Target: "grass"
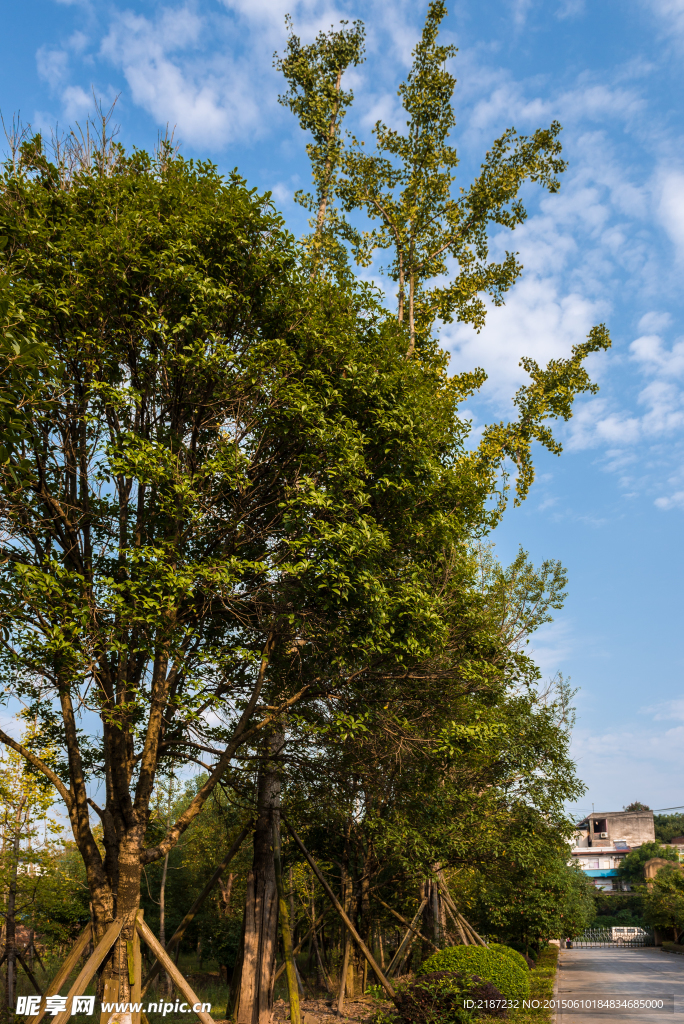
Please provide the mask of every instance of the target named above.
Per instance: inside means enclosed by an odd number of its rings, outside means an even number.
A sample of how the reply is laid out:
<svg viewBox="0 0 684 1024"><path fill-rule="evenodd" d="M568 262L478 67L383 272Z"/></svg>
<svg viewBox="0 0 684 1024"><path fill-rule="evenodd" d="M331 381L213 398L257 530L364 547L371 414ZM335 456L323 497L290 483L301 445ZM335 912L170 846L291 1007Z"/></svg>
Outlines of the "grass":
<svg viewBox="0 0 684 1024"><path fill-rule="evenodd" d="M544 1002L553 998L559 948L555 946L549 946L540 953L535 968L530 971L530 1002L537 1001L541 1004L539 1008L519 1009L511 1012L509 1019L517 1024L550 1024L553 1018L553 1010L544 1007Z"/></svg>

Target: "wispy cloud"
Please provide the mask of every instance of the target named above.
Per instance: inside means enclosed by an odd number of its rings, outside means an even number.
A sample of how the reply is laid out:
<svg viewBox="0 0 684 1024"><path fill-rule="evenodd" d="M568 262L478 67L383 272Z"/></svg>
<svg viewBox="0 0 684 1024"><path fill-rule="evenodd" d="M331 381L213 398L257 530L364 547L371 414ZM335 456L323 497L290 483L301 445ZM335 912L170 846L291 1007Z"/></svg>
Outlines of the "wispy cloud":
<svg viewBox="0 0 684 1024"><path fill-rule="evenodd" d="M664 32L677 36L684 36L684 0L644 0L646 7L658 15L661 20L661 25Z"/></svg>
<svg viewBox="0 0 684 1024"><path fill-rule="evenodd" d="M101 46L100 54L122 70L130 88L133 102L148 111L158 123L176 126L181 137L191 144L218 148L247 129L258 130L263 114L260 84L242 60L234 55L225 56L214 53L209 59L201 46L207 23L192 8L186 6L164 10L154 19L124 11L115 16Z"/></svg>

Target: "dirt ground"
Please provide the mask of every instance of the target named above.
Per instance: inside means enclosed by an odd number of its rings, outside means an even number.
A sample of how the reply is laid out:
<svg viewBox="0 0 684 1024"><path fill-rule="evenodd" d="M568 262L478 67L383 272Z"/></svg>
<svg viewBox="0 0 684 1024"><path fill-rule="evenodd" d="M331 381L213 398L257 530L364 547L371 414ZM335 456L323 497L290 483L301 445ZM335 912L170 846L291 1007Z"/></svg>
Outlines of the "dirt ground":
<svg viewBox="0 0 684 1024"><path fill-rule="evenodd" d="M321 999L305 999L300 1002L303 1024L364 1024L371 1021L378 1008L389 1009L391 1004L369 999L346 1000L344 1016L340 1017L329 1000ZM289 1004L282 999L277 999L274 1004L272 1020L273 1024L289 1020ZM229 1024L229 1021L217 1021L216 1024Z"/></svg>
<svg viewBox="0 0 684 1024"><path fill-rule="evenodd" d="M338 1017L337 1012L330 1000L320 999L305 999L300 1003L302 1014L302 1024L332 1024L333 1020L339 1024L358 1024L358 1022L367 1022L371 1020L381 1005L378 1001L369 999L345 1000L345 1013L344 1017ZM289 1004L283 1000L277 1000L274 1005L273 1022L289 1020Z"/></svg>

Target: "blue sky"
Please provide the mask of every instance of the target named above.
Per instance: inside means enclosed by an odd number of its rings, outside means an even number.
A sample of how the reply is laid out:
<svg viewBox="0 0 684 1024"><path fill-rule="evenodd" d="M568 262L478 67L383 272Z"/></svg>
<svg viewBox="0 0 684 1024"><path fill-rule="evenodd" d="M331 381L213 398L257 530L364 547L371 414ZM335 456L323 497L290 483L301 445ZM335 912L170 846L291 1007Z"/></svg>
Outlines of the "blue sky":
<svg viewBox="0 0 684 1024"><path fill-rule="evenodd" d="M496 554L507 562L522 543L536 560L559 557L569 569L570 593L566 607L534 642L537 656L547 676L561 670L580 688L574 752L589 791L579 807L614 810L637 798L656 808L684 804L681 764L684 734L682 586L684 505L684 97L684 0L463 0L451 4L442 37L458 46L455 143L459 151L461 184L469 181L491 141L510 125L525 133L559 119L568 166L559 195L526 192L530 217L513 239L526 270L503 308L493 309L481 334L459 325L441 332L456 370L482 365L490 376L471 412L476 426L510 414L510 398L525 376L517 364L523 354L543 361L568 352L596 322L607 321L615 347L591 363L602 390L596 398L581 401L563 436L565 451L560 460L540 453L534 493L495 534ZM210 157L226 172L236 166L253 187L271 190L293 231L302 232L305 221L291 194L309 180L303 138L293 118L276 100L283 85L272 65L273 50L284 48L284 15L291 12L297 32L307 40L341 18L363 18L368 32L367 62L348 77L357 97L348 125L367 139L376 118L401 125L396 89L407 70L427 3L309 0L173 0L168 3L85 0L28 0L4 6L0 106L7 122L15 111L42 131L83 118L92 110L92 91L107 104L118 95L116 117L124 146L150 147L169 124L186 155ZM493 237L494 248L511 247L511 236Z"/></svg>

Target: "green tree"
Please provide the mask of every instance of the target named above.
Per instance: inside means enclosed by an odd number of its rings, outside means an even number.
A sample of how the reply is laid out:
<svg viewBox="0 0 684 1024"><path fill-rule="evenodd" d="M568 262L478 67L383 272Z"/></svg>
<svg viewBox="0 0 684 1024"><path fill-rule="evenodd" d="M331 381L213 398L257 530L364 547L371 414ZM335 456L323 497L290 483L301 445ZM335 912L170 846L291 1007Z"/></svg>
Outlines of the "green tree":
<svg viewBox="0 0 684 1024"><path fill-rule="evenodd" d="M365 234L355 250L362 264L369 262L376 247L393 250L387 272L398 285L398 321L408 317L410 355L418 342L425 342L436 319L446 323L455 319L482 327L485 315L484 295L498 304L523 269L512 252L500 263L489 262L487 232L491 223L513 229L527 216L518 192L525 181L538 181L553 193L559 186L557 175L566 167L560 157L557 122L527 138L510 129L494 143L483 164L480 175L470 186L453 195L457 154L448 140L455 123L452 101L455 81L446 64L456 53L455 47L438 43L439 28L447 12L444 0L431 0L422 36L415 49L413 65L399 92L408 119L405 135L378 121L373 129L377 152L369 154L355 138L346 162L346 179L340 187L346 209L363 208L380 226ZM429 286L431 279L450 275L451 259L457 264L457 275L450 284Z"/></svg>
<svg viewBox="0 0 684 1024"><path fill-rule="evenodd" d="M674 932L674 941L678 942L681 933L684 929L684 874L677 870L668 867L660 869L650 886L644 902L645 916L648 922L658 928L672 928Z"/></svg>
<svg viewBox="0 0 684 1024"><path fill-rule="evenodd" d="M619 869L619 877L633 885L644 882L644 866L647 860L654 858L661 858L678 862L679 858L678 851L671 847L663 847L657 842L643 843L638 849L633 850L622 859Z"/></svg>
<svg viewBox="0 0 684 1024"><path fill-rule="evenodd" d="M670 842L674 838L684 834L684 813L676 813L674 814L668 814L654 815L655 839L662 843Z"/></svg>
<svg viewBox="0 0 684 1024"><path fill-rule="evenodd" d="M438 43L439 28L447 10L443 0L432 0L410 74L399 90L409 119L405 136L378 122L374 129L376 153L368 153L355 138L351 150L335 149L337 163L342 160L345 174L336 181L335 190L345 211L364 210L380 226L360 234L335 213L325 230L352 244L358 263L369 264L377 247L394 251L387 273L398 282L397 322L404 325L408 309L408 353L412 354L417 343L426 356L434 343L434 322L460 320L480 329L484 323L487 295L498 305L523 270L512 252L500 264L489 260L488 230L493 224L513 229L527 217L518 193L525 182L534 180L554 193L559 187L557 175L563 170L557 122L527 138L510 129L494 143L476 180L453 196L457 153L447 140L455 122L452 102L455 80L445 66L455 49ZM513 423L491 425L484 430L479 449L484 465L509 458L515 466L518 501L525 496L534 477L530 448L535 440L557 455L563 450L547 425L550 419L570 419L573 396L596 391L582 364L587 355L611 346L604 324L593 328L585 342L574 346L569 359L553 360L544 368L526 356L520 360L532 380L514 396L519 418ZM320 141L326 121L319 112L328 109L321 98L330 93L330 78L320 58L336 35L304 49L296 40L292 69L284 59L280 65L293 85L285 99L297 115L303 128L313 132L314 142L309 148L317 197L322 170L326 166ZM430 280L450 275L453 260L458 272L451 283L430 285ZM487 378L483 370L473 372L472 387L478 388ZM297 87L297 80L308 83L306 88Z"/></svg>
<svg viewBox="0 0 684 1024"><path fill-rule="evenodd" d="M314 182L314 193L296 192L295 200L316 215L312 223L313 232L307 243L311 257L311 271L314 276L327 265L336 266L339 271L346 263L346 252L337 241L337 233L349 227L340 219L334 203L336 196L336 183L342 163L344 144L341 132L342 121L353 100L353 91L341 89L342 77L347 68L358 66L364 59L365 30L362 21L354 21L351 29L344 20L340 30L319 33L314 42L307 46L294 33L289 15L286 20L289 31L286 53L281 57L276 54L274 63L288 81L288 90L278 101L288 107L298 119L301 126L314 140L306 145Z"/></svg>
<svg viewBox="0 0 684 1024"><path fill-rule="evenodd" d="M503 859L483 868L471 881L466 891L473 902L473 910L482 930L498 935L501 939L527 951L540 948L549 938L573 937L581 934L594 918L595 909L592 884L577 866L569 866L563 850L530 843L521 862L507 862Z"/></svg>
<svg viewBox="0 0 684 1024"><path fill-rule="evenodd" d="M7 167L0 191L0 223L8 238L2 269L13 276L12 297L31 331L50 352L37 393L22 411L23 438L0 471L0 517L8 537L0 594L7 671L58 752L54 766L3 732L2 739L52 782L67 806L76 843L85 861L97 931L138 904L142 866L164 857L198 814L237 751L298 702L353 683L355 666L374 653L430 650L442 627L432 614L424 572L403 572L420 523L420 555L486 520L486 482L469 465L454 469L465 432L456 415L456 402L471 386L469 379L447 381L438 363L406 369L390 321L356 294L302 279L293 242L269 204L234 175L225 182L210 164L194 165L163 151L156 162L142 152L69 175L68 168L49 164L38 137L24 146L21 165ZM209 708L222 718L211 737L221 745L204 784L157 844L145 841L157 771L193 757ZM103 825L104 857L92 831L87 778L95 770L107 780L105 806L96 808ZM327 679L302 685L295 668L302 656L321 649L334 661ZM102 739L84 734L79 725L79 706L101 717Z"/></svg>
<svg viewBox="0 0 684 1024"><path fill-rule="evenodd" d="M30 908L35 896L38 881L48 859L51 841L60 830L51 819L50 810L54 802L54 794L44 778L30 771L24 759L14 749L4 749L0 758L0 904L4 921L4 956L6 964L5 1006L12 1011L15 1005L17 970L17 926ZM35 724L24 722L23 742L37 746L45 760L50 760L52 752L43 741Z"/></svg>
<svg viewBox="0 0 684 1024"><path fill-rule="evenodd" d="M471 373L447 379L444 354L437 350L407 364L395 322L364 293L303 275L295 245L269 204L234 174L225 182L210 164L194 164L168 153L94 153L91 165L50 164L38 137L24 145L20 165L8 164L0 188L0 231L9 238L1 262L27 330L47 350L31 400L21 409L21 438L0 470L0 516L6 538L0 597L6 671L57 753L51 764L3 732L0 738L53 783L66 805L77 846L84 860L97 932L138 905L142 867L164 858L200 811L244 744L263 756L277 723L302 704L348 693L351 706L363 705L368 664L414 663L433 655L448 634L447 609L435 604L435 563L495 520L489 500L497 491L503 449L492 443L473 456L457 408L481 379ZM158 842L146 843L157 773L194 760L209 740L215 753L205 782ZM90 799L86 780L95 771L107 781L104 807ZM100 716L100 737L83 732L78 708ZM127 990L122 946L107 967ZM89 817L93 808L102 821L102 852ZM261 855L269 856L271 825L266 815ZM215 711L218 725L207 724L206 711Z"/></svg>

